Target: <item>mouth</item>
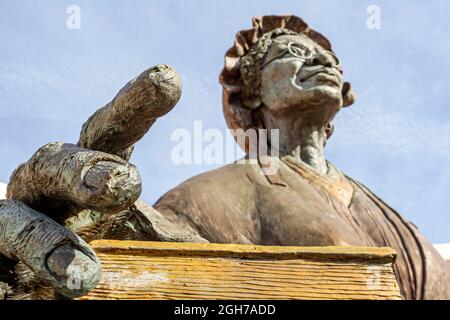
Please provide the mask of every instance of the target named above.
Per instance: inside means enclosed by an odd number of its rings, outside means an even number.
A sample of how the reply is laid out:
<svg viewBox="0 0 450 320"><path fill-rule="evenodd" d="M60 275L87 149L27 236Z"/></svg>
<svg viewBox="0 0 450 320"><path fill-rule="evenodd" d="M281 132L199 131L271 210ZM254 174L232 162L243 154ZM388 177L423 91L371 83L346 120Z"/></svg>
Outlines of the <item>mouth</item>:
<svg viewBox="0 0 450 320"><path fill-rule="evenodd" d="M335 86L341 86L341 82L340 77L330 70L322 68L318 69L312 70L301 70L297 76L297 83L301 84L307 81L313 81L319 84Z"/></svg>

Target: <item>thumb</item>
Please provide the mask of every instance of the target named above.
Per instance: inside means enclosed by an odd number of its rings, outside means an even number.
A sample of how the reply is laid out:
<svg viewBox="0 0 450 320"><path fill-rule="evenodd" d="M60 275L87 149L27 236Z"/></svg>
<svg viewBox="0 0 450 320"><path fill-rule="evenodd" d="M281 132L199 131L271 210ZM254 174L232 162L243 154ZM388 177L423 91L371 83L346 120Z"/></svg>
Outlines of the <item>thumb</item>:
<svg viewBox="0 0 450 320"><path fill-rule="evenodd" d="M71 298L81 296L87 293L95 287L100 279L101 268L100 263L94 252L82 239L72 232L58 224L53 220L18 201L12 200L0 200L0 253L16 261L20 261L32 270L38 278L53 287L58 293Z"/></svg>

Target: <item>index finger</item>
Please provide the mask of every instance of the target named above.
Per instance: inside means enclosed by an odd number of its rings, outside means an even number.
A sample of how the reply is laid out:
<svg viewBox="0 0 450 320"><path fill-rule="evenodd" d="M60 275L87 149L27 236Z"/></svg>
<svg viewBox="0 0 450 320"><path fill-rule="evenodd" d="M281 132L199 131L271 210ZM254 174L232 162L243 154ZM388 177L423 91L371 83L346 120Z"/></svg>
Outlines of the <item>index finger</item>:
<svg viewBox="0 0 450 320"><path fill-rule="evenodd" d="M77 145L84 148L114 154L129 161L133 145L142 138L158 118L164 115L174 107L180 98L181 94L181 79L173 68L165 64L160 64L144 71L137 77L126 84L118 93L110 103L96 111L83 125Z"/></svg>

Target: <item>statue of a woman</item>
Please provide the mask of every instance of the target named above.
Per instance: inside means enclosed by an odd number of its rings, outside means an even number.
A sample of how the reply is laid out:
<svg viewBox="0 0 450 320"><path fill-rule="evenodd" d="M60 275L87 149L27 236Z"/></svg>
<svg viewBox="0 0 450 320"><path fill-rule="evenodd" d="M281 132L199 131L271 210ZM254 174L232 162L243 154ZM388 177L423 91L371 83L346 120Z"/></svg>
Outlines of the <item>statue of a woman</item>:
<svg viewBox="0 0 450 320"><path fill-rule="evenodd" d="M0 204L0 252L7 256L2 269L18 270L15 260L32 270L38 279L46 281L65 296L75 296L85 293L95 285L100 271L95 254L69 228L87 241L100 238L257 244L266 245L337 246L386 246L394 248L398 255L393 267L404 299L450 299L450 268L419 230L360 183L350 178L325 159L324 147L333 130L332 120L338 111L353 104L354 98L350 85L343 80L342 66L326 38L310 28L300 18L293 16L265 16L254 18L252 29L239 32L231 49L226 53L225 65L220 78L224 89L223 102L224 113L229 128L244 132L250 129L279 129L279 141L268 140L268 149L277 149L278 156L248 159L193 177L165 194L151 207L139 201L140 181L136 168L128 163L132 145L147 131L157 118L169 111L180 97L171 87L163 87L172 93L155 99L162 82L147 82L148 72L127 84L112 102L92 116L84 126L78 146L56 143L42 147L30 160L15 171L8 186L8 198ZM74 289L67 285L68 269L84 270L80 276L83 286ZM251 147L245 138L236 136L241 147L248 152ZM12 296L17 285L1 275ZM174 86L176 74L164 79ZM65 228L48 219L48 215L63 224ZM278 170L267 170L268 164ZM151 109L145 113L142 106Z"/></svg>

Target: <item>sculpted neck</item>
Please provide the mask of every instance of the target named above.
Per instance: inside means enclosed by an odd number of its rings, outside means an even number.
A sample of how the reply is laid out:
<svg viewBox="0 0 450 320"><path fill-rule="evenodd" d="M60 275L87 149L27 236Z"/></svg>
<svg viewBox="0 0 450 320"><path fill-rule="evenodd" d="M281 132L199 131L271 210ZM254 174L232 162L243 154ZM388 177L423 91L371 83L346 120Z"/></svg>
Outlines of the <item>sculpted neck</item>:
<svg viewBox="0 0 450 320"><path fill-rule="evenodd" d="M326 140L326 125L328 122L313 114L304 114L296 116L291 113L285 116L275 115L269 110L262 111L263 115L263 121L266 129L279 129L279 149L280 157L287 155L294 157L296 160L307 164L320 173L326 174L327 168L324 152L324 147Z"/></svg>

